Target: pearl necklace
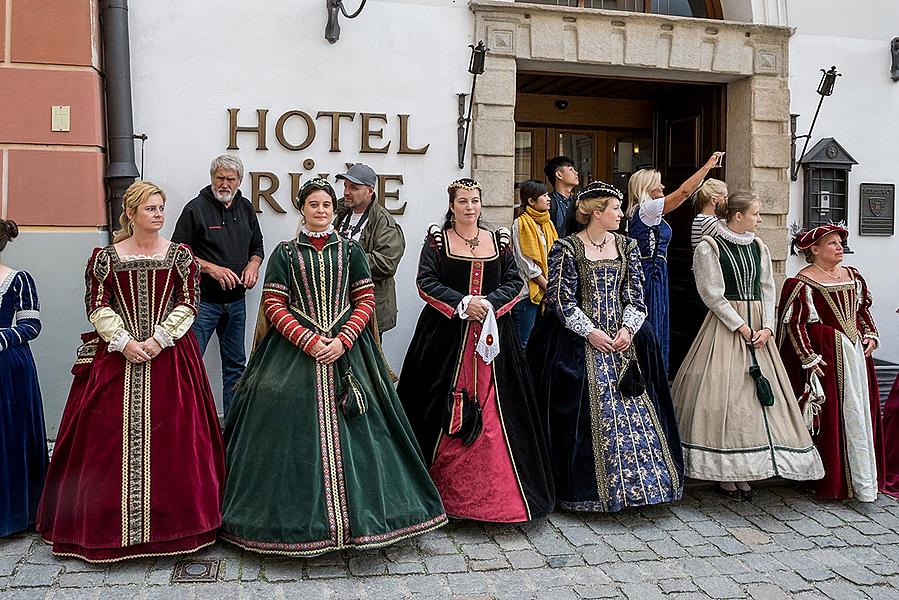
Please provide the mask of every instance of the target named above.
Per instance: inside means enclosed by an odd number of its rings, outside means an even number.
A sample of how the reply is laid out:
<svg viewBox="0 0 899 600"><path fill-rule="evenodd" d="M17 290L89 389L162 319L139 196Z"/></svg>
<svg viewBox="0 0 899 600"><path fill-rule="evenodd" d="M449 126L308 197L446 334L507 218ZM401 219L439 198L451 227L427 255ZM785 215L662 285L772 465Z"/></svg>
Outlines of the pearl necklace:
<svg viewBox="0 0 899 600"><path fill-rule="evenodd" d="M840 280L842 277L842 271L838 275L834 275L825 270L816 263L812 263L816 268L827 276L834 280ZM838 264L837 269L840 268Z"/></svg>

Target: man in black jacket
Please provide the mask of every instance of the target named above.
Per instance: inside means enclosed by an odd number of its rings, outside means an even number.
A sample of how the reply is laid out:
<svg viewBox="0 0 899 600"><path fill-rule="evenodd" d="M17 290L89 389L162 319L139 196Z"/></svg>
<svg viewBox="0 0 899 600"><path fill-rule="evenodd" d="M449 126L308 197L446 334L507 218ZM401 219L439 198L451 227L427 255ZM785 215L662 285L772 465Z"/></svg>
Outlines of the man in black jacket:
<svg viewBox="0 0 899 600"><path fill-rule="evenodd" d="M246 353L244 344L246 315L245 292L256 284L264 253L262 233L252 205L238 189L243 176L244 168L239 158L229 155L222 155L213 160L210 168L211 184L202 189L196 197L185 206L173 232L172 241L189 244L201 268L200 294L200 309L192 327L203 355L213 332L218 334L222 367L224 412L227 414L235 385L243 373L246 362Z"/></svg>

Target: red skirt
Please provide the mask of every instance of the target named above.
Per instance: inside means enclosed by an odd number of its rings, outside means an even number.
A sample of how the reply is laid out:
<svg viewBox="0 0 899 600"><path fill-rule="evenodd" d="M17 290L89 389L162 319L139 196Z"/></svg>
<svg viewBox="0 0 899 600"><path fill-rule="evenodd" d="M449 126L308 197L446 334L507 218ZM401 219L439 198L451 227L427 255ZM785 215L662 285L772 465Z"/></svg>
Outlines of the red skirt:
<svg viewBox="0 0 899 600"><path fill-rule="evenodd" d="M106 562L135 557L191 552L214 542L221 519L220 509L224 478L223 442L211 391L193 332L189 333L144 365L129 364L120 353L107 351L107 344L99 340L94 357L82 355L73 369L74 380L66 406L38 511L37 530L52 545L54 554L74 556L90 561Z"/></svg>

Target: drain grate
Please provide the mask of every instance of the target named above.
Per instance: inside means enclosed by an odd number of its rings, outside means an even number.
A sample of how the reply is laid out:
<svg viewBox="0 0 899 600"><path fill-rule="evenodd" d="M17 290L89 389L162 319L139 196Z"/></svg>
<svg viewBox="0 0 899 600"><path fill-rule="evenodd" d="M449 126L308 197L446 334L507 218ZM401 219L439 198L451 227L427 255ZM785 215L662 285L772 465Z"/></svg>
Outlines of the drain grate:
<svg viewBox="0 0 899 600"><path fill-rule="evenodd" d="M221 563L221 559L210 560L202 559L184 559L175 564L171 578L171 583L199 583L216 582L219 574Z"/></svg>

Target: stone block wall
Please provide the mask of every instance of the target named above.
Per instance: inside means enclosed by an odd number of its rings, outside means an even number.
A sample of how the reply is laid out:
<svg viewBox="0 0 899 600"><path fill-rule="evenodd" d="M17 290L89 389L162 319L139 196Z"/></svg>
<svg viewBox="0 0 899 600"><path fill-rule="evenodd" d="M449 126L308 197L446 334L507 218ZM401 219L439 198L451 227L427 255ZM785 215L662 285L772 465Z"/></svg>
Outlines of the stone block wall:
<svg viewBox="0 0 899 600"><path fill-rule="evenodd" d="M485 73L478 80L472 141L472 175L484 185L485 216L493 223L506 224L511 220L513 197L516 76L519 69L571 75L665 79L677 81L727 83L726 143L728 183L735 189L749 189L761 197L764 224L760 233L771 249L777 273L783 273L786 256L786 218L789 202L788 167L790 162L788 63L788 43L793 30L783 27L625 12L548 6L501 0L472 0L469 5L475 16L475 40L484 39L490 49Z"/></svg>

